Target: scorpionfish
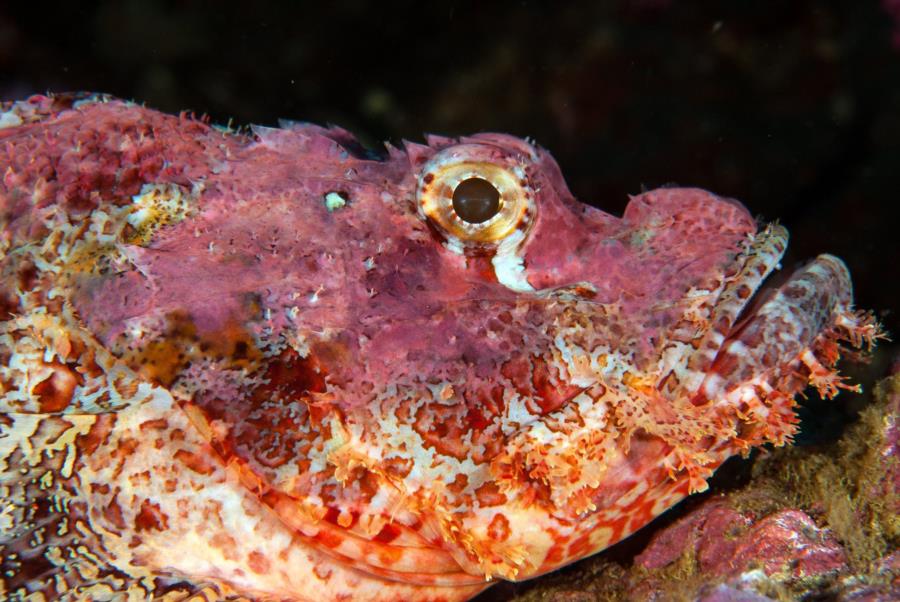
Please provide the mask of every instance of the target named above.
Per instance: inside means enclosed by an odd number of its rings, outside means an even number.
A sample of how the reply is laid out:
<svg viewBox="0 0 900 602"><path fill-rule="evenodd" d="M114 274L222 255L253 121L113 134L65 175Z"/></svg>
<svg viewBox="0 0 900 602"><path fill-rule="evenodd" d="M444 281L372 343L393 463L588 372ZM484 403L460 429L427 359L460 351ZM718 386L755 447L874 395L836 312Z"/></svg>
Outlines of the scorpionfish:
<svg viewBox="0 0 900 602"><path fill-rule="evenodd" d="M786 250L788 232L778 224L759 224L739 202L700 189L669 187L632 196L621 218L574 200L550 154L529 140L491 133L391 146L376 157L345 130L297 122L235 131L103 96L58 95L0 104L0 596L9 599L467 600L500 579L526 580L595 553L626 537L706 483L721 462L764 444L783 445L797 432L794 398L810 383L829 396L845 385L834 369L842 349L870 346L880 331L872 316L853 309L849 272L838 258L822 254L777 284L764 284Z"/></svg>

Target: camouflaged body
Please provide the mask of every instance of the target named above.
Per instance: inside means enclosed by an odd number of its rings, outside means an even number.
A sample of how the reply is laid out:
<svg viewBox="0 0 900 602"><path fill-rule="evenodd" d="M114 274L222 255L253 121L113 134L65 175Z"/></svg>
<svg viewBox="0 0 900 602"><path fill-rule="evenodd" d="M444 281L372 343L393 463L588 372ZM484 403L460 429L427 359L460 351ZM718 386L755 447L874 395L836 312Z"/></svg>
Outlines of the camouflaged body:
<svg viewBox="0 0 900 602"><path fill-rule="evenodd" d="M0 123L0 311L0 489L0 596L54 599L232 597L263 599L466 600L497 579L527 579L608 547L696 490L726 458L766 442L782 444L796 431L792 397L811 382L830 395L843 385L833 371L841 341L863 346L879 334L871 318L853 311L850 279L840 259L822 255L777 288L756 294L786 248L787 232L777 225L760 228L741 204L698 189L669 188L634 196L621 219L575 201L546 150L498 133L406 144L372 160L344 130L299 124L239 134L116 100L39 97L4 106ZM478 226L458 221L449 202L458 179L478 176L497 186L501 215Z"/></svg>

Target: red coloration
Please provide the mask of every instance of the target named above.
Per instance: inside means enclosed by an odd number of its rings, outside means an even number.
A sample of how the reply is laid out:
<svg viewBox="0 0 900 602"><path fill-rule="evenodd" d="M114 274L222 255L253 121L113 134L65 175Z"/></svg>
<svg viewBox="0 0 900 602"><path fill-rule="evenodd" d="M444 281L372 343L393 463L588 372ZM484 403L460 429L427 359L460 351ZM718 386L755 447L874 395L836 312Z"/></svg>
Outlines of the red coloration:
<svg viewBox="0 0 900 602"><path fill-rule="evenodd" d="M500 542L506 541L510 536L509 521L502 513L498 513L494 517L488 527L488 535L494 540Z"/></svg>
<svg viewBox="0 0 900 602"><path fill-rule="evenodd" d="M191 452L184 450L177 450L174 455L175 459L182 463L189 469L200 474L210 475L214 470L214 464L209 460Z"/></svg>
<svg viewBox="0 0 900 602"><path fill-rule="evenodd" d="M270 564L267 558L263 554L253 551L248 557L248 565L252 571L262 574L268 573L270 570Z"/></svg>
<svg viewBox="0 0 900 602"><path fill-rule="evenodd" d="M105 507L104 512L107 520L118 529L125 530L127 526L124 519L122 509L118 502L117 497L113 497L109 504Z"/></svg>
<svg viewBox="0 0 900 602"><path fill-rule="evenodd" d="M546 362L539 358L534 358L531 363L532 369L532 378L533 394L537 401L542 414L547 414L561 407L569 400L582 391L581 387L561 383L557 375L551 373L551 369Z"/></svg>
<svg viewBox="0 0 900 602"><path fill-rule="evenodd" d="M143 531L153 530L160 531L168 528L168 516L161 512L159 504L152 503L150 500L144 499L140 505L140 510L136 518L135 525L135 530L139 533Z"/></svg>
<svg viewBox="0 0 900 602"><path fill-rule="evenodd" d="M46 379L36 384L32 389L32 393L38 397L41 411L50 413L61 411L68 406L80 381L80 376L75 373L66 365L55 363L49 365L52 371Z"/></svg>
<svg viewBox="0 0 900 602"><path fill-rule="evenodd" d="M386 544L393 542L400 534L400 531L392 525L385 525L378 533L373 540Z"/></svg>

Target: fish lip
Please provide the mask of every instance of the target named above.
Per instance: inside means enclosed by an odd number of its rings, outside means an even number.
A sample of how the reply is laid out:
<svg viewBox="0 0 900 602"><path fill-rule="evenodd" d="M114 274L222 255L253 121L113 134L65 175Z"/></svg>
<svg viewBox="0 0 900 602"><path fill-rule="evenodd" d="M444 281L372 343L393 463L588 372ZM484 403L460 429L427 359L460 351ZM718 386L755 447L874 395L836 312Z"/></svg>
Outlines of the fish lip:
<svg viewBox="0 0 900 602"><path fill-rule="evenodd" d="M756 317L761 308L789 281L795 272L773 269L771 273L764 277L757 289L750 295L740 307L733 323L725 336L722 347L740 333L752 319Z"/></svg>
<svg viewBox="0 0 900 602"><path fill-rule="evenodd" d="M852 286L848 269L840 259L826 254L813 259L787 275L773 280L757 290L754 301L746 303L739 320L735 321L719 348L692 400L695 406L712 399L726 399L745 385L756 383L776 389L782 389L781 379L800 361L805 363L804 354L811 349L815 363L816 342L823 337L836 341L844 336L834 330L841 318L852 315ZM786 393L797 393L799 389L788 391L794 385L787 385ZM821 360L830 366L831 360Z"/></svg>
<svg viewBox="0 0 900 602"><path fill-rule="evenodd" d="M785 228L777 224L770 224L754 236L754 243L761 241L758 249L748 250L743 257L736 258L735 266L740 272L755 263L755 268L759 277L759 282L752 289L752 293L741 303L729 329L725 335L726 342L734 333L742 328L783 284L787 282L796 272L783 270L781 265L789 240L789 234ZM765 269L764 273L759 274L759 269Z"/></svg>

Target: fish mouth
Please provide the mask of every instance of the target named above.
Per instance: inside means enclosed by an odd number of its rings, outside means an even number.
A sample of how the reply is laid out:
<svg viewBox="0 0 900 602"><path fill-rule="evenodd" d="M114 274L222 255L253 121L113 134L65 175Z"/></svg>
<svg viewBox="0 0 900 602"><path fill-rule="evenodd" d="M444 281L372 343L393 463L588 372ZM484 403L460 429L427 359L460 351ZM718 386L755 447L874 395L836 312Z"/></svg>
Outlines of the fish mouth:
<svg viewBox="0 0 900 602"><path fill-rule="evenodd" d="M825 254L818 257L789 275L769 278L767 273L741 306L717 350L710 358L703 381L692 400L696 406L711 400L732 398L743 385L775 384L787 372L799 367L798 359L807 364L815 360L815 352L827 339L852 338L850 331L859 317L852 310L852 286L848 269L839 258ZM838 357L823 357L829 370ZM790 394L796 393L804 384L791 386ZM811 356L803 357L806 350L814 351ZM815 366L806 366L812 372ZM769 272L776 266L772 263Z"/></svg>

